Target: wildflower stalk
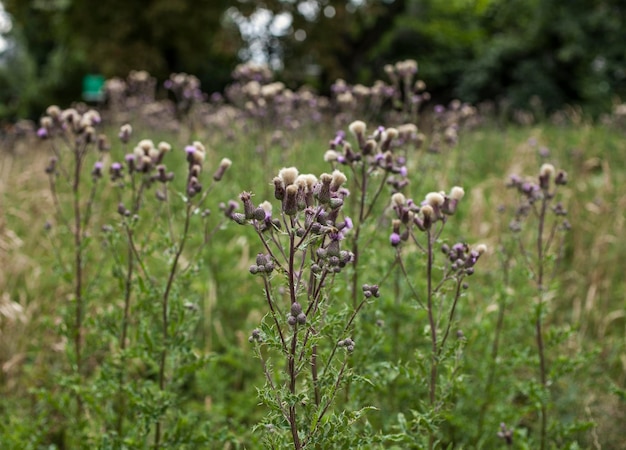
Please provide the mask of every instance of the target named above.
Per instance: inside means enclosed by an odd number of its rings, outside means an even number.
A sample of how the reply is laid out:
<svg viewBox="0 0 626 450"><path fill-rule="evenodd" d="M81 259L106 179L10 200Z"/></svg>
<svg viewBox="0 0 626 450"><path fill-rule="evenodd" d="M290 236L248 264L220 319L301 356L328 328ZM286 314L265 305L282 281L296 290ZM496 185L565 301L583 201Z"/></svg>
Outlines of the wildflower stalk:
<svg viewBox="0 0 626 450"><path fill-rule="evenodd" d="M537 301L534 311L534 318L535 338L539 363L538 381L542 391L539 401L540 428L539 435L539 449L544 450L548 444L547 430L548 426L548 413L549 387L544 324L546 282L545 278L547 258L559 224L565 230L569 225L565 219L559 221L559 217L565 216L567 212L560 203L550 208L551 203L555 196L556 188L567 183L567 174L560 170L557 174L552 164L545 164L541 167L537 183L524 182L518 177L513 175L508 186L517 188L525 199L525 203L518 208L515 219L510 226L513 231L521 231L521 222L531 211L537 220L536 227L535 254L524 247L522 238L518 236L518 242L520 249L520 254L525 258L528 268L534 279L537 291ZM556 217L549 232L547 232L548 220L547 215L551 208Z"/></svg>
<svg viewBox="0 0 626 450"><path fill-rule="evenodd" d="M265 345L260 330L254 330L248 341L262 344L256 348L267 380L266 387L273 406L289 429L289 444L296 450L310 446L315 440L323 420L336 396L346 372L347 357L339 368L334 358L337 347L345 347L348 354L354 350L354 341L349 338L339 340L329 349L318 337L328 335L326 316L329 307L327 295L338 273L348 264L354 261L352 252L341 249L341 242L354 225L348 217L339 218L348 191L341 186L347 181L345 175L338 171L322 174L319 179L311 174L300 175L295 167L282 169L274 180L274 197L282 202L278 218L272 218L272 205L267 201L256 207L249 192L240 194L244 213L235 212L236 205L226 208L226 215L239 224L253 226L266 252L257 254L256 263L250 266L250 274L262 276L275 339L267 343L281 352L285 368L278 383L271 379L268 360L259 348ZM286 284L289 309L286 319L272 292L272 272L277 272ZM355 307L343 334L352 326L354 318L363 307L363 303ZM362 287L366 297L378 296L378 287ZM308 404L299 399L306 394L312 401Z"/></svg>
<svg viewBox="0 0 626 450"><path fill-rule="evenodd" d="M57 218L65 226L72 237L73 245L73 291L75 304L73 317L68 325L73 346L74 358L72 370L79 379L78 383L82 386L83 382L84 349L83 322L85 306L85 232L89 225L99 176L94 174L93 184L86 202L81 198L82 173L87 152L95 141L95 125L100 122L99 114L94 111L90 111L81 116L76 110L70 109L62 112L57 106L50 106L41 120L41 127L37 134L44 139L51 138L51 148L54 155L45 170L49 177L49 183ZM65 218L58 195L56 177L59 170L68 184L72 199L71 204L72 211L69 219ZM57 136L69 150L70 149L72 156L69 167L65 167L60 149L55 143ZM76 401L76 421L81 422L83 414L83 400L79 390L75 393Z"/></svg>
<svg viewBox="0 0 626 450"><path fill-rule="evenodd" d="M538 302L535 321L535 328L537 347L539 358L540 381L543 389L547 391L547 379L545 355L542 320L543 318L544 272L544 242L543 237L546 213L549 200L549 196L546 190L542 199L539 215L537 235L537 257L538 265L536 282L538 291ZM541 406L541 420L540 443L540 449L544 450L546 445L547 417L547 408L546 401L542 395Z"/></svg>
<svg viewBox="0 0 626 450"><path fill-rule="evenodd" d="M81 212L80 191L81 171L84 153L84 148L76 148L74 152L74 174L72 187L73 197L74 225L74 242L75 264L75 302L74 339L75 359L76 372L80 377L82 373L82 327L84 303L83 292L83 248ZM77 414L82 415L83 406L81 396L77 394Z"/></svg>
<svg viewBox="0 0 626 450"><path fill-rule="evenodd" d="M161 319L162 331L162 347L159 363L159 375L158 382L160 391L164 393L166 386L165 376L167 353L168 355L169 334L168 330L169 326L169 298L174 281L178 266L178 262L183 252L188 236L191 216L195 206L188 200L186 207L185 214L185 219L182 234L170 268L168 278L161 302L162 315ZM160 448L161 434L161 419L158 418L155 427L155 449Z"/></svg>
<svg viewBox="0 0 626 450"><path fill-rule="evenodd" d="M434 192L427 195L419 207L411 199L407 200L403 194L397 193L392 196L392 207L398 218L393 220L392 225L393 230L390 239L391 245L397 248L396 259L414 300L426 313L428 317L431 350L429 371L428 394L430 413L437 416L441 408L437 396L439 368L444 360L444 351L454 319L457 304L461 296L461 289L467 287L463 281L465 277L473 274L475 265L480 256L487 248L482 244L471 250L467 244L458 243L451 247L444 244L441 248L448 258L448 262L443 270L440 281L435 284L435 259L434 248L447 222L447 218L456 211L458 201L463 197L464 191L458 187L454 187L449 195ZM411 282L411 277L402 258L402 243L410 239L426 257L426 283L425 302ZM441 308L441 301L436 301L450 282L454 283L453 297L443 324L436 311ZM435 446L437 429L434 425L428 428L428 448L432 450ZM424 233L426 242L422 245L415 233L416 229Z"/></svg>
<svg viewBox="0 0 626 450"><path fill-rule="evenodd" d="M127 223L124 223L124 228L126 232L128 246L127 247L127 269L124 287L124 302L122 322L122 329L120 335L120 346L121 356L120 367L118 377L117 423L116 428L117 434L120 439L123 435L123 421L126 403L126 396L124 393L126 370L126 357L125 352L127 348L127 336L130 318L130 306L132 291L132 282L134 273L135 257L135 247L133 243L133 230L129 227Z"/></svg>
<svg viewBox="0 0 626 450"><path fill-rule="evenodd" d="M427 229L427 309L429 321L431 338L432 352L431 358L432 359L429 396L431 407L434 407L436 395L437 367L437 329L434 318L433 305L432 275L433 257L433 245L431 231Z"/></svg>

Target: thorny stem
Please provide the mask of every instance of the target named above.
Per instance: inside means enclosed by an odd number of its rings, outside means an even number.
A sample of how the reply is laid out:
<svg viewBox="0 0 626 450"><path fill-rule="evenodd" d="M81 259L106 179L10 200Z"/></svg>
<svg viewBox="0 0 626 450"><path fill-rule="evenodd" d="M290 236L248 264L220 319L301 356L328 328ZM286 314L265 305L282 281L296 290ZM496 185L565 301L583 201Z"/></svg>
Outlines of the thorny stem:
<svg viewBox="0 0 626 450"><path fill-rule="evenodd" d="M293 328L293 333L290 351L288 357L288 368L290 380L289 387L290 392L293 398L291 403L295 400L296 388L296 379L295 358L297 343L297 336L298 328L297 324ZM292 403L289 407L289 421L294 445L294 449L298 450L302 448L298 433L297 416L296 405Z"/></svg>
<svg viewBox="0 0 626 450"><path fill-rule="evenodd" d="M125 396L123 391L125 380L125 364L126 356L125 354L130 311L130 302L132 290L132 284L134 261L134 247L132 244L132 231L129 226L125 222L124 227L126 231L128 240L127 269L125 284L124 307L122 322L122 327L120 341L121 358L120 365L118 393L117 433L120 438L123 434L123 414L125 410Z"/></svg>
<svg viewBox="0 0 626 450"><path fill-rule="evenodd" d="M368 218L372 212L373 208L382 192L387 178L383 176L381 182L377 189L369 206L366 206L366 193L368 186L368 177L369 173L365 164L363 164L361 174L361 182L359 186L361 193L359 201L359 213L358 220L355 226L352 242L352 252L354 256L352 278L352 297L353 307L355 307L357 302L357 298L359 274L358 266L359 260L359 242L360 232L363 224Z"/></svg>
<svg viewBox="0 0 626 450"><path fill-rule="evenodd" d="M194 206L189 201L186 208L185 221L183 231L179 245L174 257L166 286L162 299L162 320L163 350L162 348L159 369L159 387L160 391L165 391L165 370L167 354L167 350L169 337L168 329L169 325L168 316L168 306L169 297L177 269L179 259L182 254L188 235L191 217ZM155 433L155 440L154 444L156 449L160 448L161 430L161 421L159 417L156 422Z"/></svg>
<svg viewBox="0 0 626 450"><path fill-rule="evenodd" d="M541 203L541 207L538 224L537 247L538 266L537 273L537 286L539 295L536 316L535 328L540 368L540 379L543 389L547 389L547 380L545 356L542 325L543 297L544 288L543 284L544 264L544 247L543 236L546 212L548 204L549 198L547 190L545 190ZM544 450L546 442L547 420L547 408L545 399L541 398L541 420L540 449Z"/></svg>
<svg viewBox="0 0 626 450"><path fill-rule="evenodd" d="M438 365L437 334L436 327L434 318L433 305L432 277L433 259L433 238L431 234L431 230L427 230L427 311L429 320L432 349L429 394L430 407L434 409L436 398L436 388ZM432 431L429 434L429 449L434 449L434 435Z"/></svg>
<svg viewBox="0 0 626 450"><path fill-rule="evenodd" d="M450 310L445 332L438 351L438 357L441 356L444 347L449 334L450 329L453 322L454 313L460 297L461 292L462 280L462 276L457 280L455 293L451 309Z"/></svg>
<svg viewBox="0 0 626 450"><path fill-rule="evenodd" d="M352 250L354 257L353 263L352 284L352 299L353 307L356 306L357 297L358 279L359 275L358 271L359 255L359 238L361 227L365 217L365 207L367 184L368 179L367 176L366 166L363 162L361 166L361 182L359 186L360 187L359 212L358 220L354 230Z"/></svg>
<svg viewBox="0 0 626 450"><path fill-rule="evenodd" d="M282 330L278 321L278 316L276 311L274 307L274 303L271 297L270 285L267 277L263 277L264 281L266 297L267 301L271 311L274 322L278 331L281 342L284 351L288 351L287 350L286 342Z"/></svg>
<svg viewBox="0 0 626 450"><path fill-rule="evenodd" d="M291 304L296 303L296 292L294 266L294 259L296 250L294 246L295 234L295 230L291 229L289 231L290 248L288 264L288 274L289 280L288 280L290 296Z"/></svg>
<svg viewBox="0 0 626 450"><path fill-rule="evenodd" d="M74 151L74 175L72 184L74 219L74 232L75 270L75 298L76 304L75 309L74 332L74 343L76 362L76 373L81 376L83 363L82 346L83 335L82 332L82 323L84 306L83 289L83 233L81 215L80 191L81 171L84 153L85 148L77 146ZM77 394L77 418L81 417L83 410L82 398Z"/></svg>

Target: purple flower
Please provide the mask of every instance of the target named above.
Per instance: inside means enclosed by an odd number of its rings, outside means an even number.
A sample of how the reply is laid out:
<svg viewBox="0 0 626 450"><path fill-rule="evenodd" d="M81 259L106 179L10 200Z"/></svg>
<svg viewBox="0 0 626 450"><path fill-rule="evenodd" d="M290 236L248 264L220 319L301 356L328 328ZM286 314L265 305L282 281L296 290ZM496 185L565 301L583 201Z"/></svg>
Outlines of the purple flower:
<svg viewBox="0 0 626 450"><path fill-rule="evenodd" d="M42 127L37 130L37 136L42 139L44 139L48 137L48 132L46 128L45 128Z"/></svg>
<svg viewBox="0 0 626 450"><path fill-rule="evenodd" d="M390 236L390 244L395 247L396 246L397 246L400 244L401 238L399 234L395 232L392 232Z"/></svg>
<svg viewBox="0 0 626 450"><path fill-rule="evenodd" d="M344 239L344 237L343 233L339 232L332 232L328 234L331 241L339 241L343 239Z"/></svg>

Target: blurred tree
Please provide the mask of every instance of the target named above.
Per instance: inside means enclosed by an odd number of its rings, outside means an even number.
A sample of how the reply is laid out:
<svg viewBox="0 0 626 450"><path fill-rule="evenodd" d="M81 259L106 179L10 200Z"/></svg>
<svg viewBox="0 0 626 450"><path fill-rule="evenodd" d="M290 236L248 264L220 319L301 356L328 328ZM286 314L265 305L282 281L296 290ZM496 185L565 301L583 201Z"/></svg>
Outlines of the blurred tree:
<svg viewBox="0 0 626 450"><path fill-rule="evenodd" d="M369 54L379 43L380 38L393 29L396 18L406 12L407 0L266 0L264 1L245 1L236 9L245 17L250 17L260 8L267 10L275 17L287 15L290 19L289 29L272 40L272 52L281 54L284 65L283 76L294 82L310 81L308 70L314 70L318 87L328 89L331 83L338 78L345 78L353 82L359 79L363 81L371 80L372 69Z"/></svg>
<svg viewBox="0 0 626 450"><path fill-rule="evenodd" d="M457 92L472 101L487 98L506 97L514 106L526 106L533 96L538 96L549 111L559 108L565 103L582 104L591 114L607 111L615 97L626 95L626 48L623 44L626 40L626 3L620 0L511 0L494 2L481 19L481 26L486 32L488 38L479 43L475 52L477 57L467 63L467 69L460 78Z"/></svg>
<svg viewBox="0 0 626 450"><path fill-rule="evenodd" d="M99 72L107 76L126 76L131 69L143 69L162 79L172 72L187 72L195 74L202 80L204 89L219 89L227 82L241 46L238 29L223 24L224 12L232 2L225 0L96 0L4 0L5 9L11 16L15 30L20 30L21 38L15 42L34 64L36 77L40 79L41 97L61 103L67 103L80 97L82 75L89 72Z"/></svg>
<svg viewBox="0 0 626 450"><path fill-rule="evenodd" d="M270 61L282 67L281 76L294 86L309 80L326 90L336 78L366 83L383 76L383 65L410 57L420 62L420 74L436 97L446 101L454 95L471 102L505 99L516 107L527 107L534 96L550 111L566 103L582 103L595 112L608 108L616 95L625 96L626 60L626 2L620 0L402 0L184 0L4 0L5 5L22 37L25 55L41 85L29 92L39 92L37 99L75 100L80 94L80 77L90 70L123 77L132 69L145 69L162 79L172 72L188 72L200 77L204 91L218 89L228 82L231 70L239 57L257 58L260 51ZM262 45L245 51L242 23L254 27L260 11L272 18L254 33L263 35Z"/></svg>

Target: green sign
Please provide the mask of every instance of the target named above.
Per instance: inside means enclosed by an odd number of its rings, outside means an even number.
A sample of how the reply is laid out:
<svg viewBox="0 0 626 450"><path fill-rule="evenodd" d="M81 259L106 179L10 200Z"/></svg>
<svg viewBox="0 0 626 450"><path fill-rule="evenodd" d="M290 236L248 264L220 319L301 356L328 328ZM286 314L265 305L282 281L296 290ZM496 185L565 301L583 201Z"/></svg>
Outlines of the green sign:
<svg viewBox="0 0 626 450"><path fill-rule="evenodd" d="M84 101L91 102L99 102L104 100L104 89L105 79L103 75L97 74L87 74L83 79L83 89L82 96Z"/></svg>

